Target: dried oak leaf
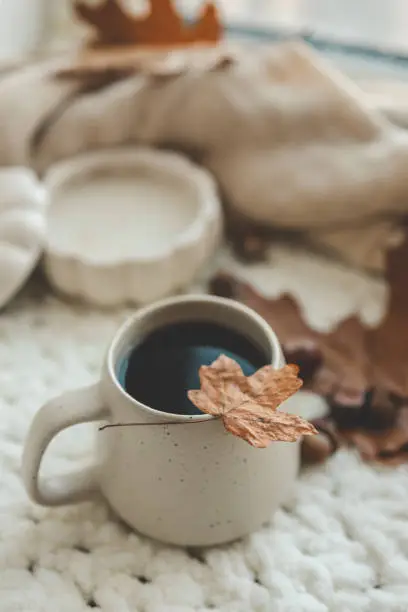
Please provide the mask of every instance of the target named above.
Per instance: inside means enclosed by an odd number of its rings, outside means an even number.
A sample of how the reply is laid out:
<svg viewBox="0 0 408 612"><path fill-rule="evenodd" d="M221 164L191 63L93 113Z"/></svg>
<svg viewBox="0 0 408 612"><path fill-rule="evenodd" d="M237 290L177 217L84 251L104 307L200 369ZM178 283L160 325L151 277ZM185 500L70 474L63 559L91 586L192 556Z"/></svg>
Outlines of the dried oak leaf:
<svg viewBox="0 0 408 612"><path fill-rule="evenodd" d="M287 361L296 363L299 367L302 380L307 384L313 377L322 363L322 356L320 350L320 343L321 335L312 329L305 323L299 306L292 296L285 294L277 299L268 299L256 291L251 285L240 280L229 273L219 272L210 281L209 289L212 294L236 300L250 307L263 317L275 331L288 357Z"/></svg>
<svg viewBox="0 0 408 612"><path fill-rule="evenodd" d="M328 334L318 333L308 326L296 301L288 294L276 299L269 299L259 293L250 285L229 274L219 273L210 283L210 292L238 300L253 308L273 327L281 341L287 360L300 365L300 374L308 388L326 398L330 408L330 416L341 438L354 444L364 459L396 464L406 461L408 457L408 427L402 426L402 410L408 399L408 327L405 322L408 309L408 277L406 264L408 260L408 230L405 241L389 251L385 277L389 283L390 293L387 313L383 321L374 329L366 328L356 316L349 317ZM388 448L391 439L395 447L391 456ZM302 443L309 445L312 441L308 439Z"/></svg>
<svg viewBox="0 0 408 612"><path fill-rule="evenodd" d="M195 406L205 413L221 418L227 431L245 440L254 447L263 448L267 447L271 441L279 441L294 442L304 435L311 435L317 433L313 425L298 416L278 411L278 407L303 386L298 376L298 366L288 365L278 370L266 365L250 377L245 377L240 366L231 358L221 355L212 365L200 367L201 390L189 390L188 396Z"/></svg>
<svg viewBox="0 0 408 612"><path fill-rule="evenodd" d="M332 419L326 417L313 420L313 424L316 428L318 433L314 436L305 438L302 443L302 459L303 463L310 465L321 463L337 451L341 443L341 439L335 424Z"/></svg>
<svg viewBox="0 0 408 612"><path fill-rule="evenodd" d="M385 275L389 286L389 301L386 316L377 328L367 331L367 350L369 354L374 378L376 382L396 395L408 399L408 327L407 323L408 301L408 229L405 229L405 240L397 247L389 250L388 255Z"/></svg>
<svg viewBox="0 0 408 612"><path fill-rule="evenodd" d="M348 429L340 432L345 441L356 447L362 458L368 461L374 461L383 463L389 465L400 465L408 460L408 407L404 406L398 411L395 423L391 426L382 430L374 431L368 431L361 428L357 429Z"/></svg>

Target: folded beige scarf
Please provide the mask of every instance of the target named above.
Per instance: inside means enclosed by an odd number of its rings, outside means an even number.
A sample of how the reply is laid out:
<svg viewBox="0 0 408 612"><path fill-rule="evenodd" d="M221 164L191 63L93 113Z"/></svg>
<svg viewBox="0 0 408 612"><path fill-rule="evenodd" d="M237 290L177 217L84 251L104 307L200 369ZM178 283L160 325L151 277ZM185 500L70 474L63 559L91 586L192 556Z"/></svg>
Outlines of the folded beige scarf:
<svg viewBox="0 0 408 612"><path fill-rule="evenodd" d="M398 239L399 222L408 211L408 134L393 123L371 103L364 91L303 44L290 43L265 49L219 49L219 61L214 61L213 53L204 50L176 53L163 59L140 65L131 76L84 93L90 75L89 58L75 56L27 68L0 80L0 124L2 128L1 164L30 164L41 173L56 160L95 148L132 143L174 147L192 154L215 174L228 207L246 219L270 227L302 231L315 244L358 266L382 270L385 250ZM77 67L77 76L71 80L57 79L55 75L63 67Z"/></svg>

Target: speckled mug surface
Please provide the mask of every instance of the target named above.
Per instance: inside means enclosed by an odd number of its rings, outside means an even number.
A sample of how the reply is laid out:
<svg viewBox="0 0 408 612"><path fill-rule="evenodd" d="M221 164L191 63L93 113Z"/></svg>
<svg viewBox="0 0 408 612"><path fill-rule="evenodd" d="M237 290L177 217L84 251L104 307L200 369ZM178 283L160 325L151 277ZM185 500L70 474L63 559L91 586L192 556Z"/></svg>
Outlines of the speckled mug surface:
<svg viewBox="0 0 408 612"><path fill-rule="evenodd" d="M264 320L249 308L230 300L202 295L171 298L140 310L120 328L109 347L100 381L89 387L69 392L49 402L38 411L30 427L23 454L23 478L27 492L34 501L45 506L55 506L84 501L99 491L118 515L134 529L153 538L172 544L188 546L208 546L234 540L255 530L270 519L275 509L287 498L296 479L299 465L299 443L272 442L267 449L256 449L225 431L221 421L208 415L192 416L159 412L138 402L125 391L118 381L118 370L126 355L145 336L161 326L186 321L201 321L216 322L246 336L265 353L269 362L278 369L284 363L282 351L275 334ZM39 478L41 460L51 440L61 431L75 424L100 420L104 424L144 423L142 427L122 426L105 428L97 432L97 460L95 467L59 477L46 479ZM289 399L281 409L291 406ZM150 426L165 421L170 424Z"/></svg>

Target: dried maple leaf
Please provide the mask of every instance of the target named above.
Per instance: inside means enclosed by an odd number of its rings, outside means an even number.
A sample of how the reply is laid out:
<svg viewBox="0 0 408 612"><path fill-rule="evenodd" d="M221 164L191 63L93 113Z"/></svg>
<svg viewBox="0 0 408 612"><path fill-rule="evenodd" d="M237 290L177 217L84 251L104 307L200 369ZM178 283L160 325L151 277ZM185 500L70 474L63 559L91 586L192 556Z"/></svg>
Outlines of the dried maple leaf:
<svg viewBox="0 0 408 612"><path fill-rule="evenodd" d="M271 441L279 441L294 442L302 436L316 433L315 427L301 417L278 411L278 407L301 387L302 382L298 377L298 367L290 364L277 371L271 366L265 366L249 377L245 377L240 366L233 360L222 354L212 365L200 367L201 390L189 390L188 398L203 412L221 418L226 429L234 435L242 438L254 447L261 448L267 447Z"/></svg>
<svg viewBox="0 0 408 612"><path fill-rule="evenodd" d="M102 4L93 7L82 1L74 3L74 10L77 17L91 27L96 33L94 44L103 46L110 45L175 45L190 44L199 42L216 43L221 39L222 29L215 5L205 2L197 23L190 26L184 24L184 20L180 17L170 0L150 0L150 9L147 14L140 17L133 16L125 11L119 0L105 0Z"/></svg>

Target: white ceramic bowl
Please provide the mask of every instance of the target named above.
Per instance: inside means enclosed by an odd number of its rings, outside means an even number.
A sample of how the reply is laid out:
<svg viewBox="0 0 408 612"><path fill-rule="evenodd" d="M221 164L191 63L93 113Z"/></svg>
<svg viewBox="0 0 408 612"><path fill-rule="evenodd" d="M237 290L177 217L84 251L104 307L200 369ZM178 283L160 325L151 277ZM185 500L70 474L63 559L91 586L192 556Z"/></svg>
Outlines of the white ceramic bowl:
<svg viewBox="0 0 408 612"><path fill-rule="evenodd" d="M199 270L214 251L221 236L222 214L215 183L208 173L178 154L142 148L134 149L127 148L101 151L76 157L53 166L45 177L45 184L49 193L45 255L45 269L51 283L60 291L98 305L113 306L128 303L144 304L176 292L193 280Z"/></svg>
<svg viewBox="0 0 408 612"><path fill-rule="evenodd" d="M8 167L0 168L0 307L5 306L8 302L20 289L35 267L42 251L44 237L46 232L46 192L32 170L24 167Z"/></svg>

